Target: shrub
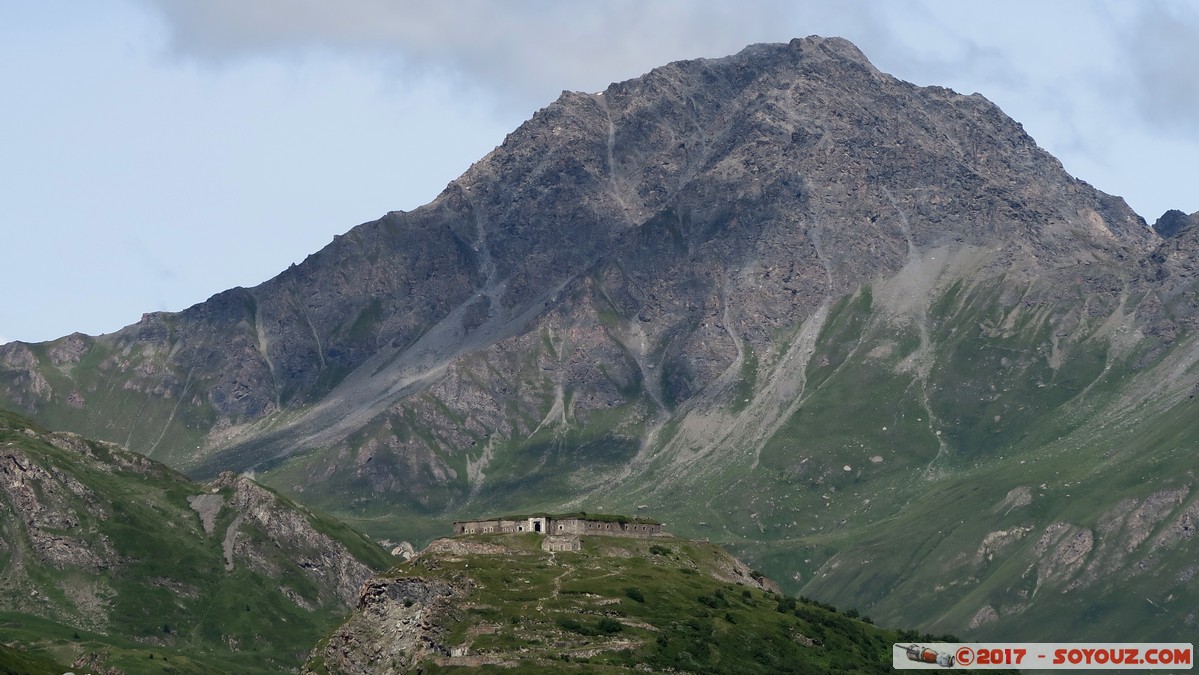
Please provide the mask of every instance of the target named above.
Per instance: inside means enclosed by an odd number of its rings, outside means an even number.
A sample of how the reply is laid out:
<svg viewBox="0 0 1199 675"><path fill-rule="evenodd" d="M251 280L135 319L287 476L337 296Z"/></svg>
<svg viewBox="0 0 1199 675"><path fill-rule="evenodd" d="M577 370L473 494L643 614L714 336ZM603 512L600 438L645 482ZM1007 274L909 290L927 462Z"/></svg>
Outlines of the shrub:
<svg viewBox="0 0 1199 675"><path fill-rule="evenodd" d="M584 627L578 621L568 617L560 617L556 619L556 624L561 628L568 631L579 633L583 633Z"/></svg>
<svg viewBox="0 0 1199 675"><path fill-rule="evenodd" d="M597 623L596 628L599 633L604 634L611 634L623 631L623 623L609 617L602 617Z"/></svg>
<svg viewBox="0 0 1199 675"><path fill-rule="evenodd" d="M629 598L640 603L645 603L645 598L643 593L638 587L629 587L624 590L625 595Z"/></svg>
<svg viewBox="0 0 1199 675"><path fill-rule="evenodd" d="M585 624L572 618L566 617L560 617L555 621L559 627L565 630L587 636L608 635L623 631L623 624L619 621L609 617L603 617L593 626Z"/></svg>
<svg viewBox="0 0 1199 675"><path fill-rule="evenodd" d="M806 603L811 604L831 612L836 612L837 610L835 606L804 596L800 596L800 600Z"/></svg>

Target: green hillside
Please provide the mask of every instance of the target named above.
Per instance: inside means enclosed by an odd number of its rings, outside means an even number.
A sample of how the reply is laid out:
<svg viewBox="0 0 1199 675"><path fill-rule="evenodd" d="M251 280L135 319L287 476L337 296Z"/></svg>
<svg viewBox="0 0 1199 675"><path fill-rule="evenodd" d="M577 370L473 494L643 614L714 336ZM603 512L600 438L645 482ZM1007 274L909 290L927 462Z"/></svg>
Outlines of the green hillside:
<svg viewBox="0 0 1199 675"><path fill-rule="evenodd" d="M915 622L925 629L993 639L1180 639L1196 625L1194 522L1199 515L1194 470L1198 441L1193 335L1165 345L1153 339L1121 340L1120 311L1090 317L1042 302L1046 290L998 283L950 284L920 318L900 317L872 300L868 286L834 304L815 342L802 395L794 402L754 401L763 406L794 404L774 431L763 439L728 436L722 453L708 455L719 470L677 472L677 464L665 460L649 480L608 490L605 507L647 502L680 534L709 537L727 544L792 591L861 608L884 622ZM779 376L766 366L759 379Z"/></svg>
<svg viewBox="0 0 1199 675"><path fill-rule="evenodd" d="M370 492L373 475L341 461L334 471L314 452L273 465L263 478L282 488L301 486L329 470L333 479L304 489L304 497L377 535L426 541L445 532L444 521L488 513L574 510L630 512L645 506L677 534L720 541L780 582L787 591L861 609L886 622L986 639L1180 639L1179 626L1197 626L1193 524L1199 513L1195 488L1197 338L1181 334L1171 342L1142 334L1131 322L1135 300L1091 299L1086 313L1054 287L1001 279L968 283L950 275L929 286L925 306L897 314L893 292L882 282L829 302L827 309L736 369L740 378L667 413L659 412L643 380L630 383L624 404L596 412L558 415L556 407L588 392L567 387L560 396L541 374L553 353L569 353L572 346L545 339L530 343L535 350L502 381L532 408L509 407L506 431L485 438L429 393L399 408L393 418L350 439L351 449L376 447L391 435L424 433L430 452L444 452L449 438L465 435L480 447L458 456L456 490L433 491L417 502L418 490ZM487 461L482 483L466 494L470 462ZM462 367L472 378L497 365L473 360ZM364 496L348 505L339 500L343 484ZM376 467L396 458L376 451ZM622 326L635 318L608 318Z"/></svg>
<svg viewBox="0 0 1199 675"><path fill-rule="evenodd" d="M339 618L356 598L356 588L370 573L390 565L391 557L365 538L333 520L299 506L247 480L228 475L208 485L197 485L174 471L114 445L46 431L11 413L0 412L0 573L0 643L18 644L66 664L83 659L87 669L117 668L125 672L278 672L296 667L311 644ZM207 503L207 524L196 505Z"/></svg>
<svg viewBox="0 0 1199 675"><path fill-rule="evenodd" d="M841 613L832 607L775 593L773 584L711 544L671 538L584 537L581 552L548 554L540 549L540 535L477 535L437 541L419 556L371 582L370 600L316 649L307 667L319 673L354 672L369 660L375 671L417 669L423 672L509 672L514 668L523 673L610 672L641 670L719 673L891 673L891 643L919 636L876 627L853 611ZM415 635L392 627L416 624L417 616L422 627Z"/></svg>

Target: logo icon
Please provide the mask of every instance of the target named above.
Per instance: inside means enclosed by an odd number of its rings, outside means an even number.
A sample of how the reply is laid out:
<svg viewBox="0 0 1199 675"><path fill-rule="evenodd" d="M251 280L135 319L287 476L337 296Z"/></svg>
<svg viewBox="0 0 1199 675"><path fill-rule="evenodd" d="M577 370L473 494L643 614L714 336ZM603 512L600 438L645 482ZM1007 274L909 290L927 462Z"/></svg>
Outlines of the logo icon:
<svg viewBox="0 0 1199 675"><path fill-rule="evenodd" d="M951 654L941 654L932 649L913 644L906 647L905 651L908 659L916 662L934 664L943 667L950 668L955 665L955 657ZM962 665L969 665L968 661ZM970 659L972 662L972 653Z"/></svg>

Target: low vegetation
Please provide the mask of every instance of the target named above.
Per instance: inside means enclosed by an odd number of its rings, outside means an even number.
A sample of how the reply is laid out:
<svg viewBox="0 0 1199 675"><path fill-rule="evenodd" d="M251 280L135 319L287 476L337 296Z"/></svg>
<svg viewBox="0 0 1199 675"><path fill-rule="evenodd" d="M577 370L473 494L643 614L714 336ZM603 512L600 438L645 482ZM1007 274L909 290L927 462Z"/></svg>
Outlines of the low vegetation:
<svg viewBox="0 0 1199 675"><path fill-rule="evenodd" d="M599 672L639 670L721 673L890 673L892 644L904 637L920 636L881 628L824 604L784 596L766 589L717 545L676 539L665 545L656 541L598 536L584 538L581 552L549 554L540 549L537 535L477 535L455 539L459 547L429 551L391 571L389 578L449 581L471 590L433 620L441 643L437 650L454 656L428 654L418 668L430 673L475 669L487 672L515 668L522 673ZM318 672L331 672L319 655L306 666ZM387 647L368 643L367 652L387 653Z"/></svg>
<svg viewBox="0 0 1199 675"><path fill-rule="evenodd" d="M241 478L200 486L175 471L111 444L94 442L70 434L53 434L14 414L0 411L0 470L8 479L0 490L0 642L16 649L7 666L0 659L0 672L43 672L40 661L74 664L76 672L204 672L275 673L296 668L310 646L348 610L348 600L334 585L336 563L361 560L363 575L386 568L393 559L378 546L329 517L314 513ZM234 504L236 499L258 499L252 506L308 532L317 546L330 542L319 554L297 537L281 536ZM200 495L222 502L208 531L190 501Z"/></svg>

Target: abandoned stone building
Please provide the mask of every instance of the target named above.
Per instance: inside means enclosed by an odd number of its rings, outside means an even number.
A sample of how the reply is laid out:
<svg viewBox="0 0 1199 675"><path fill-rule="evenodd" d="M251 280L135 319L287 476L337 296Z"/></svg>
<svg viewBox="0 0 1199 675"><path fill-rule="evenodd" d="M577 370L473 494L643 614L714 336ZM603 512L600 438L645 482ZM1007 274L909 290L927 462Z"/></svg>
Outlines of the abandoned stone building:
<svg viewBox="0 0 1199 675"><path fill-rule="evenodd" d="M547 535L542 542L542 548L548 551L576 551L581 549L580 535L593 535L636 537L656 537L665 536L660 522L644 518L630 518L618 516L589 517L585 514L554 515L548 514L517 516L481 520L457 521L453 523L454 536L477 534L497 533L506 534L535 533Z"/></svg>

